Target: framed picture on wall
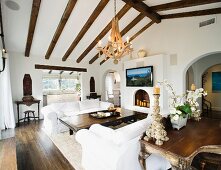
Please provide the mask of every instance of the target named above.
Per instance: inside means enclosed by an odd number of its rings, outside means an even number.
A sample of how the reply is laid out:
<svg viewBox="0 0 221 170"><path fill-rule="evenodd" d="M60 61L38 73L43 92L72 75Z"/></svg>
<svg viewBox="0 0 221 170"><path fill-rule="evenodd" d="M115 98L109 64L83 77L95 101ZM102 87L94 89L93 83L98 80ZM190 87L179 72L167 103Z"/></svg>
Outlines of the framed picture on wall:
<svg viewBox="0 0 221 170"><path fill-rule="evenodd" d="M212 72L212 92L221 92L221 72Z"/></svg>

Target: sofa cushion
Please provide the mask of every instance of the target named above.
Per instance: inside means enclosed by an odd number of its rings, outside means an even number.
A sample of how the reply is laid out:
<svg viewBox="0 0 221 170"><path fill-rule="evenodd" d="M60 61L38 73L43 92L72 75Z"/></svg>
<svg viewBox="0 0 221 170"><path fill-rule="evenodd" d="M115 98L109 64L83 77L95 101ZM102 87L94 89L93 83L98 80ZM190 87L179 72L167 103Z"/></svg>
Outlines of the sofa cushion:
<svg viewBox="0 0 221 170"><path fill-rule="evenodd" d="M115 106L111 103L107 102L102 102L101 100L100 105L100 106L103 110L107 110L109 107L113 107Z"/></svg>
<svg viewBox="0 0 221 170"><path fill-rule="evenodd" d="M52 103L51 105L50 103L50 107L54 112L58 113L57 112L62 110L62 107L66 104L64 103Z"/></svg>
<svg viewBox="0 0 221 170"><path fill-rule="evenodd" d="M92 125L89 130L95 134L105 139L109 140L118 145L124 144L123 143L135 138L141 136L144 131L145 133L145 131L150 124L152 120L151 121L151 117L147 117L147 118L136 122L123 127L116 130L110 129L112 128L105 127L101 125L97 124Z"/></svg>
<svg viewBox="0 0 221 170"><path fill-rule="evenodd" d="M103 126L99 124L94 124L89 128L89 132L90 131L97 135L101 137L109 140L112 141L114 136L115 132L113 129Z"/></svg>
<svg viewBox="0 0 221 170"><path fill-rule="evenodd" d="M97 99L93 99L95 100L87 100L81 101L79 102L80 108L80 110L85 110L95 108L99 108L100 106L99 100Z"/></svg>
<svg viewBox="0 0 221 170"><path fill-rule="evenodd" d="M66 102L62 107L60 110L64 113L63 114L67 116L71 116L79 114L80 111L79 104L78 102Z"/></svg>

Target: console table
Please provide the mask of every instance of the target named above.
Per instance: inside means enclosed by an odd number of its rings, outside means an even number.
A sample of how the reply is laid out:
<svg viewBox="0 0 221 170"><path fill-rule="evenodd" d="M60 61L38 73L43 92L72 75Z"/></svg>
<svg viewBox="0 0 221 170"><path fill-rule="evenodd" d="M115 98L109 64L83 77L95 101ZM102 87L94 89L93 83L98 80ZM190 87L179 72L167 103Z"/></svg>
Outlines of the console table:
<svg viewBox="0 0 221 170"><path fill-rule="evenodd" d="M25 119L23 118L20 119L19 116L20 112L19 109L19 105L23 105L30 106L33 104L38 104L38 116L34 118L37 118L39 121L39 116L40 110L39 112L40 108L39 110L40 106L40 101L42 100L33 99L35 100L29 101L15 101L15 102L17 105L17 109L18 121L17 126L19 126L20 121Z"/></svg>
<svg viewBox="0 0 221 170"><path fill-rule="evenodd" d="M145 161L148 156L153 153L158 154L166 158L171 164L174 169L185 170L192 169L191 164L193 159L198 153L203 152L207 152L221 154L221 134L220 136L221 128L221 120L212 119L208 118L202 118L199 122L190 120L187 121L187 126L179 130L180 131L171 129L167 130L169 141L165 142L162 146L155 145L154 141L145 141L142 137L140 141L141 145L141 150L139 156L139 160L141 164L143 170L146 170Z"/></svg>

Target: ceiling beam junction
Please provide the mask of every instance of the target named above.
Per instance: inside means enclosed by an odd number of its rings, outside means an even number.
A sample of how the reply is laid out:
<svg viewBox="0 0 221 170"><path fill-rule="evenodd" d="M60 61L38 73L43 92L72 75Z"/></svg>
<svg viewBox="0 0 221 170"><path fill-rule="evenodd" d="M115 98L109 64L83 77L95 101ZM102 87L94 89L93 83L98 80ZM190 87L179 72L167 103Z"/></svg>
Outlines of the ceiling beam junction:
<svg viewBox="0 0 221 170"><path fill-rule="evenodd" d="M121 0L123 1L127 4L129 5L138 11L143 14L147 17L151 19L153 21L157 23L160 23L161 21L161 16L150 7L143 2L139 0Z"/></svg>

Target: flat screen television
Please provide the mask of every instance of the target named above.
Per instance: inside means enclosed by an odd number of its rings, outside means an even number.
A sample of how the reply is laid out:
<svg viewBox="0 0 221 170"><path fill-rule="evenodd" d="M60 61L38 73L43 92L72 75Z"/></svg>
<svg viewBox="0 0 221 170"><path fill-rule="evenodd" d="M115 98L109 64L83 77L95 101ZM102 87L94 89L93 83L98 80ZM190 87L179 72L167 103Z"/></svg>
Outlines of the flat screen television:
<svg viewBox="0 0 221 170"><path fill-rule="evenodd" d="M142 67L136 68L126 69L126 86L133 87L153 87L153 66L144 66L146 67Z"/></svg>

